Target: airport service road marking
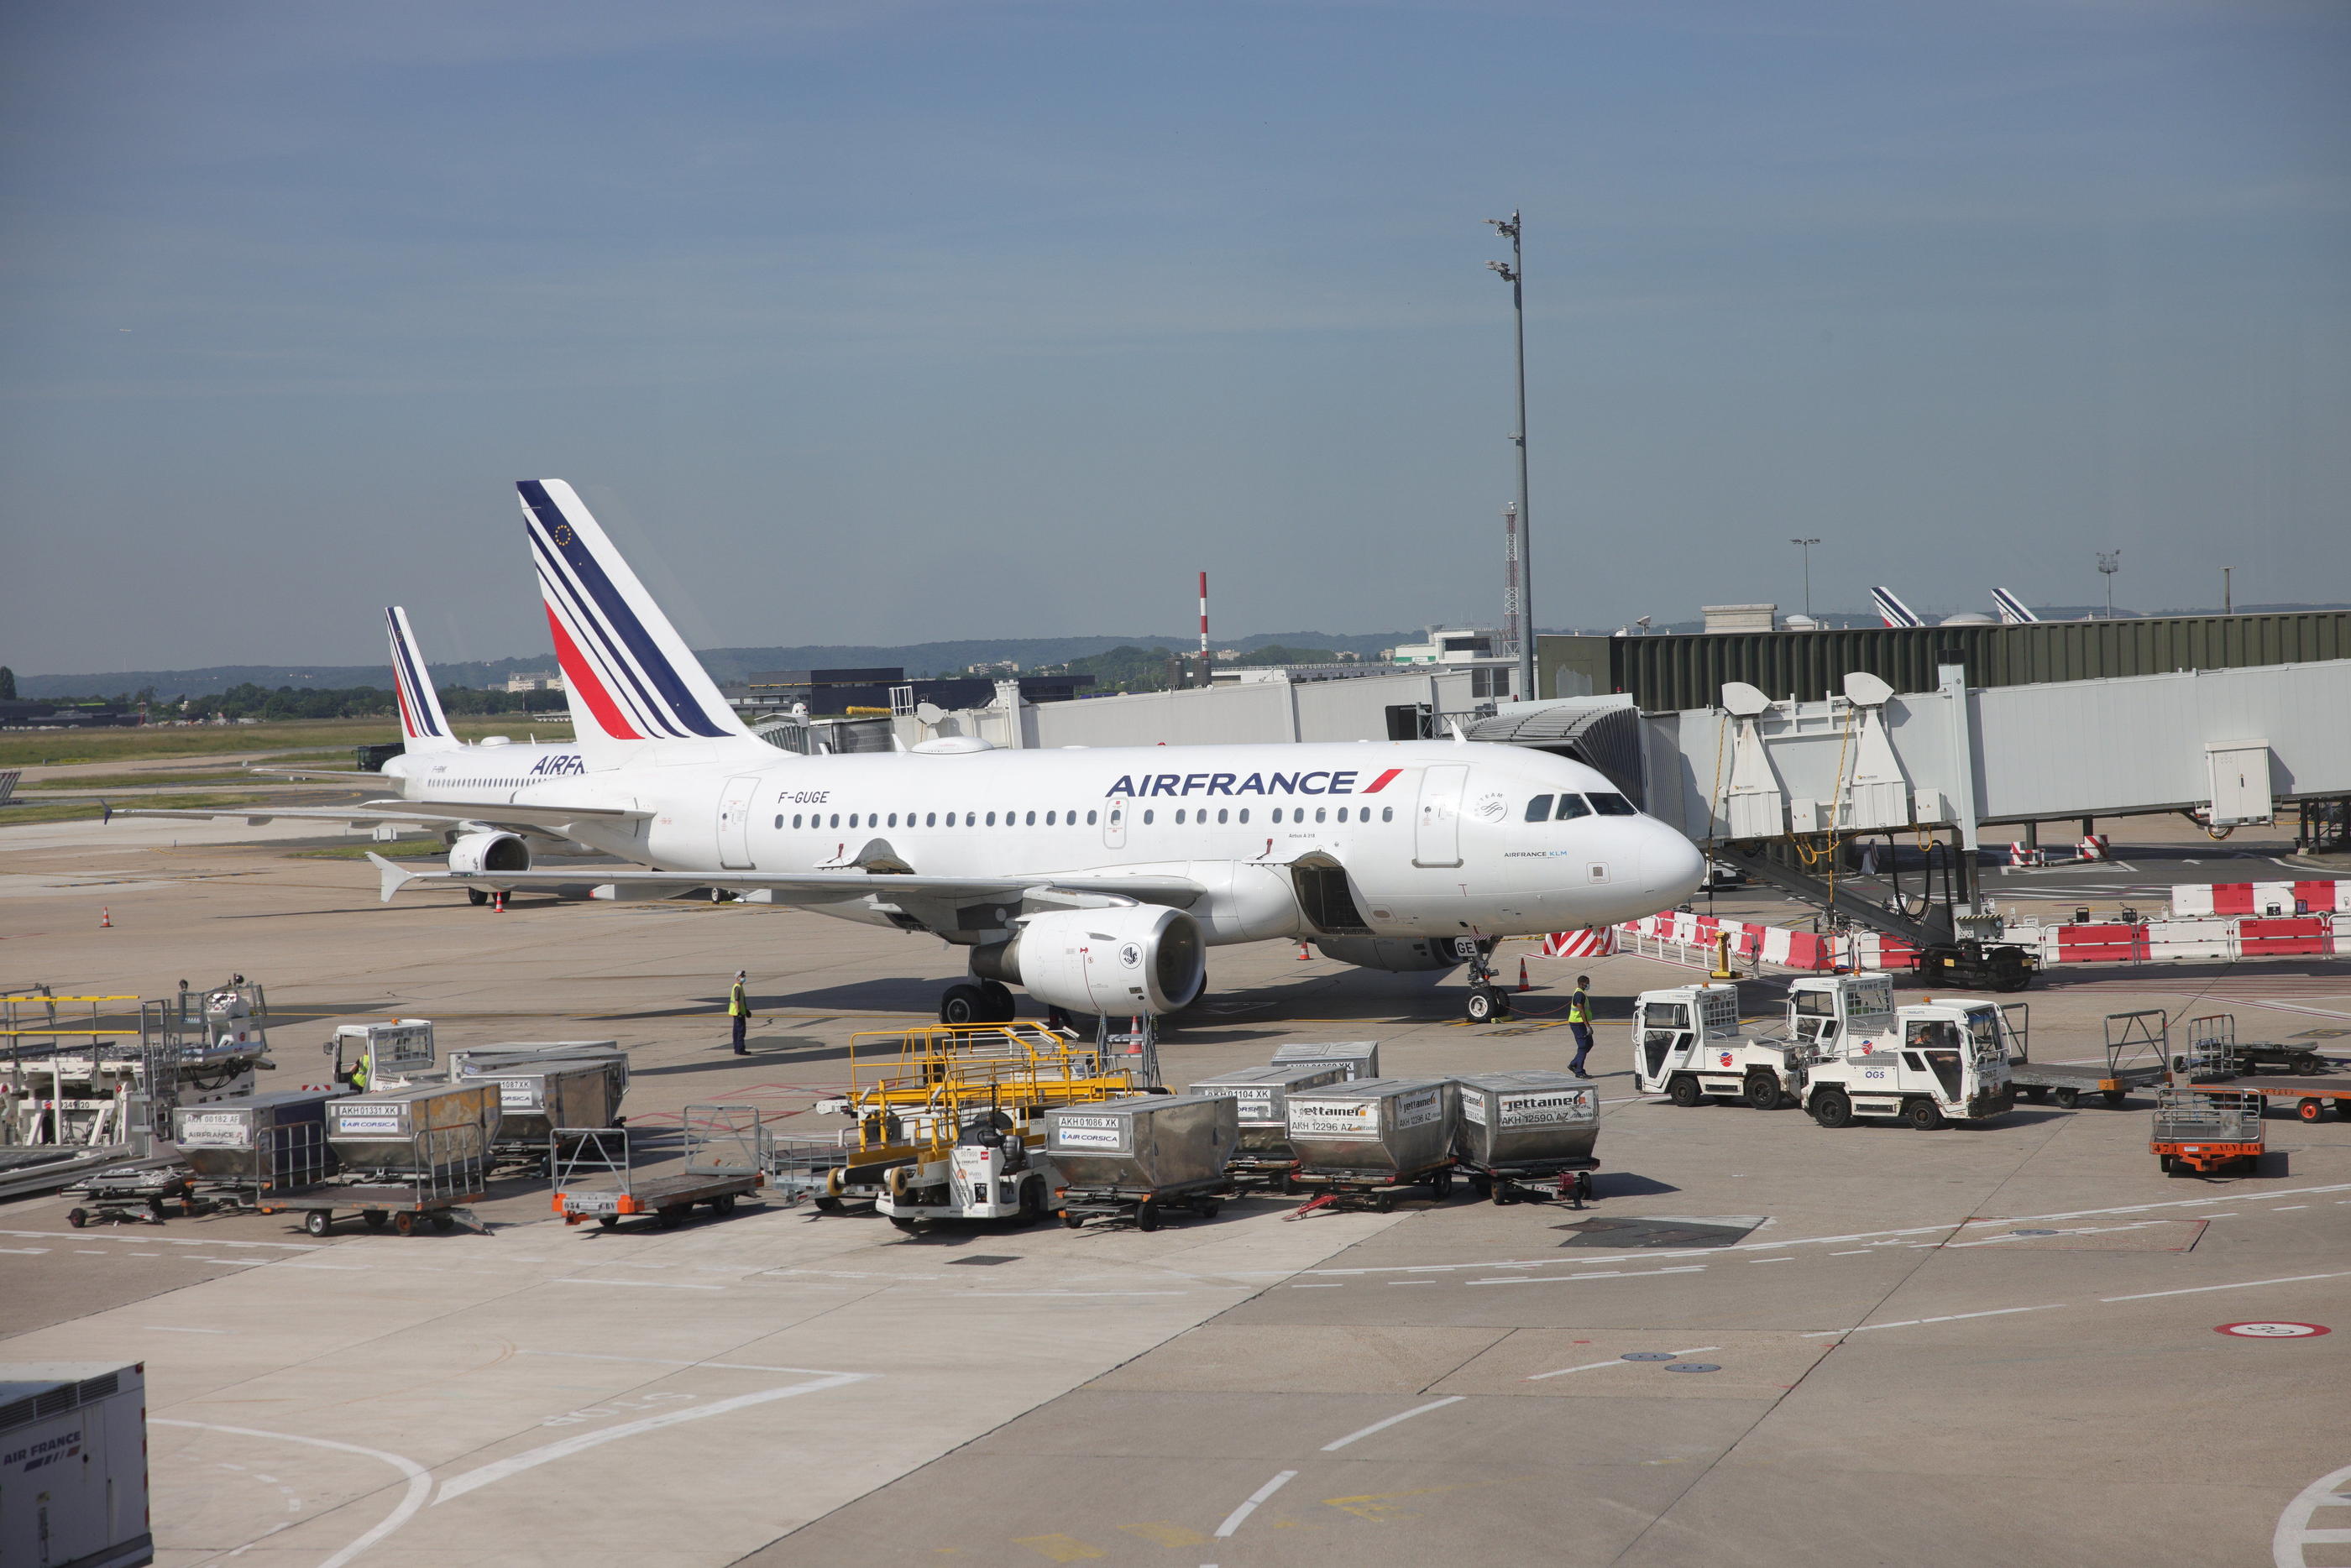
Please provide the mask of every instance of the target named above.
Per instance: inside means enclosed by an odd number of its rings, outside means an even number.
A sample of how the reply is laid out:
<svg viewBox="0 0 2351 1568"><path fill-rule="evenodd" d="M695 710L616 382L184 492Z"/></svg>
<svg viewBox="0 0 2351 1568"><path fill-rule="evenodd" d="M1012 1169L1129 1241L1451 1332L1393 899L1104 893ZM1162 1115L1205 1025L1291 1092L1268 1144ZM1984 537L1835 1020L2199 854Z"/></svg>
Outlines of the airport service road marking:
<svg viewBox="0 0 2351 1568"><path fill-rule="evenodd" d="M2052 1303L2041 1306L2008 1308L1865 1325L1847 1330L1818 1332L1803 1334L1800 1337L1825 1337L1885 1329L1922 1325L1948 1322L2047 1310L2059 1310L2069 1303Z"/></svg>
<svg viewBox="0 0 2351 1568"><path fill-rule="evenodd" d="M1482 1285L1572 1282L1576 1281L1639 1277L1706 1272L1704 1265L1690 1265L1657 1270L1624 1272L1614 1271L1561 1276L1514 1276L1467 1281L1466 1285Z"/></svg>
<svg viewBox="0 0 2351 1568"><path fill-rule="evenodd" d="M385 1519L321 1563L319 1568L340 1568L402 1526L422 1508L431 1490L431 1478L423 1467L403 1457L379 1449L319 1438L274 1432L196 1421L151 1416L152 1424L188 1428L340 1450L378 1459L400 1470L408 1480L402 1500Z"/></svg>
<svg viewBox="0 0 2351 1568"><path fill-rule="evenodd" d="M866 1379L871 1374L834 1373L803 1382L674 1410L551 1443L472 1470L444 1482L433 1505L437 1506L507 1477L626 1438L771 1402L844 1386Z"/></svg>
<svg viewBox="0 0 2351 1568"><path fill-rule="evenodd" d="M1277 1474L1232 1511L1214 1532L1216 1538L1229 1538L1256 1509L1294 1478L1298 1472L1294 1470L1285 1470Z"/></svg>
<svg viewBox="0 0 2351 1568"><path fill-rule="evenodd" d="M183 1239L148 1235L114 1237L102 1235L95 1238L78 1235L74 1232L53 1232L15 1230L0 1230L0 1236L47 1239L103 1239L195 1247L212 1246L312 1251L323 1249L314 1244L206 1239Z"/></svg>
<svg viewBox="0 0 2351 1568"><path fill-rule="evenodd" d="M47 1254L52 1250L43 1247L33 1247L31 1248L0 1248L0 1252L26 1255Z"/></svg>
<svg viewBox="0 0 2351 1568"><path fill-rule="evenodd" d="M540 1356L689 1367L706 1367L764 1372L810 1375L821 1376L841 1376L830 1370L795 1366L626 1355L611 1354L523 1349L517 1354ZM856 1376L871 1378L880 1374L861 1374Z"/></svg>
<svg viewBox="0 0 2351 1568"><path fill-rule="evenodd" d="M588 1284L632 1288L669 1288L716 1292L723 1291L726 1287L713 1285L674 1282L560 1277L549 1282Z"/></svg>
<svg viewBox="0 0 2351 1568"><path fill-rule="evenodd" d="M2116 1303L2262 1286L2273 1284L2351 1277L2351 1270L2334 1272L2281 1278L2136 1294L2100 1299L2104 1303Z"/></svg>
<svg viewBox="0 0 2351 1568"><path fill-rule="evenodd" d="M2310 1337L2329 1334L2332 1330L2323 1325L2288 1321L2255 1321L2227 1324L2217 1326L2215 1332L2236 1336L2272 1339L2286 1339Z"/></svg>
<svg viewBox="0 0 2351 1568"><path fill-rule="evenodd" d="M1466 1397L1456 1396L1445 1397L1381 1420L1323 1446L1322 1452L1332 1452L1347 1447L1359 1440L1416 1417L1463 1400Z"/></svg>
<svg viewBox="0 0 2351 1568"><path fill-rule="evenodd" d="M144 1332L169 1332L212 1334L225 1334L233 1332L228 1330L172 1325L138 1325Z"/></svg>
<svg viewBox="0 0 2351 1568"><path fill-rule="evenodd" d="M2303 1490L2281 1513L2273 1534L2273 1568L2313 1568L2304 1552L2313 1545L2336 1545L2351 1541L2351 1530L2337 1528L2321 1530L2313 1528L2314 1514L2321 1507L2351 1508L2351 1498L2337 1490L2351 1484L2351 1466L2319 1478Z"/></svg>
<svg viewBox="0 0 2351 1568"><path fill-rule="evenodd" d="M1608 1360L1563 1368L1531 1376L1524 1380L1538 1381L1572 1374L1624 1365L1623 1359L1620 1355ZM1686 1355L1720 1349L1720 1346L1703 1346L1674 1351L1670 1354L1676 1356Z"/></svg>
<svg viewBox="0 0 2351 1568"><path fill-rule="evenodd" d="M1796 1261L1794 1258L1750 1259L1750 1263L1757 1265L1777 1263L1791 1263Z"/></svg>

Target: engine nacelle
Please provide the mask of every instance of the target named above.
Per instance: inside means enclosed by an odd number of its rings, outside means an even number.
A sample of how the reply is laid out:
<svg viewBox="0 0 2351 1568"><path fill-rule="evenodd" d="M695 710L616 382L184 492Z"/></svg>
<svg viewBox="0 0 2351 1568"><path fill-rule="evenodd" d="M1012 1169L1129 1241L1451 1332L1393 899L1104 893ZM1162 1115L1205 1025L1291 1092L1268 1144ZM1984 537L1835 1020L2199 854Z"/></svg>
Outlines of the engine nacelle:
<svg viewBox="0 0 2351 1568"><path fill-rule="evenodd" d="M1192 1002L1205 985L1205 946L1197 921L1183 910L1157 906L1123 907L1050 912L1026 919L1012 940L975 950L971 967L980 976L1019 984L1039 1001L1070 1011L1106 1016L1171 1013Z"/></svg>
<svg viewBox="0 0 2351 1568"><path fill-rule="evenodd" d="M1326 957L1346 964L1394 972L1447 971L1466 961L1454 939L1350 938L1313 938L1314 944Z"/></svg>
<svg viewBox="0 0 2351 1568"><path fill-rule="evenodd" d="M489 873L529 870L533 860L527 841L519 836L505 832L474 832L462 835L452 843L447 859L450 871L461 873Z"/></svg>

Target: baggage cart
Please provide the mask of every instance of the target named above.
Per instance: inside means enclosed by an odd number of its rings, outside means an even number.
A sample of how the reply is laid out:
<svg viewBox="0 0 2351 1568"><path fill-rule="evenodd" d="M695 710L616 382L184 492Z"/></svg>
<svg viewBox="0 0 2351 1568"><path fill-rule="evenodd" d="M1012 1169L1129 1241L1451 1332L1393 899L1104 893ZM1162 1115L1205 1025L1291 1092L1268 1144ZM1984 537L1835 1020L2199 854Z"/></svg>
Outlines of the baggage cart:
<svg viewBox="0 0 2351 1568"><path fill-rule="evenodd" d="M187 1215L195 1212L193 1173L184 1165L133 1166L99 1171L65 1189L64 1195L78 1200L66 1217L70 1227L80 1230L92 1222L163 1224L167 1208Z"/></svg>
<svg viewBox="0 0 2351 1568"><path fill-rule="evenodd" d="M409 1165L350 1170L312 1185L285 1188L259 1194L254 1207L259 1214L300 1213L304 1231L316 1238L329 1234L339 1211L356 1214L369 1230L389 1229L407 1237L423 1222L444 1233L460 1226L486 1235L486 1229L471 1212L469 1205L485 1198L488 1144L479 1123L464 1122L415 1134L410 1141Z"/></svg>
<svg viewBox="0 0 2351 1568"><path fill-rule="evenodd" d="M1279 1067L1338 1067L1349 1081L1379 1078L1378 1042L1364 1041L1342 1043L1294 1043L1278 1047L1270 1064Z"/></svg>
<svg viewBox="0 0 2351 1568"><path fill-rule="evenodd" d="M1287 1190L1298 1158L1289 1141L1286 1113L1289 1096L1349 1081L1344 1066L1335 1062L1319 1064L1301 1063L1238 1069L1193 1083L1186 1093L1229 1097L1235 1100L1238 1117L1238 1142L1226 1168L1237 1187L1263 1187L1278 1191Z"/></svg>
<svg viewBox="0 0 2351 1568"><path fill-rule="evenodd" d="M661 1228L674 1227L700 1205L721 1216L732 1213L742 1197L754 1193L764 1184L761 1117L757 1107L739 1105L698 1105L684 1108L684 1162L681 1171L648 1179L638 1177L632 1160L632 1127L556 1128L549 1160L554 1175L551 1208L570 1226L593 1219L604 1229L613 1229L628 1216L651 1214Z"/></svg>
<svg viewBox="0 0 2351 1568"><path fill-rule="evenodd" d="M430 1135L465 1126L476 1129L480 1149L488 1150L498 1137L501 1119L500 1091L496 1082L482 1079L425 1082L329 1099L325 1106L326 1140L345 1170L404 1174L423 1168L433 1163L425 1146ZM434 1142L435 1148L456 1147L444 1138Z"/></svg>
<svg viewBox="0 0 2351 1568"><path fill-rule="evenodd" d="M2232 1168L2252 1169L2265 1147L2262 1096L2245 1089L2186 1085L2158 1089L2150 1148L2166 1176L2199 1174Z"/></svg>
<svg viewBox="0 0 2351 1568"><path fill-rule="evenodd" d="M558 1127L615 1127L623 1124L618 1110L628 1076L625 1055L519 1060L471 1054L462 1064L453 1055L453 1071L460 1080L495 1085L499 1103L499 1127L491 1150L499 1160L536 1168L538 1175L551 1176L550 1151Z"/></svg>
<svg viewBox="0 0 2351 1568"><path fill-rule="evenodd" d="M2191 1047L2202 1045L2208 1054L2227 1058L2237 1074L2251 1076L2269 1068L2304 1078L2331 1072L2339 1064L2305 1045L2273 1042L2244 1043L2236 1039L2236 1023L2233 1014L2214 1014L2189 1020L2189 1032Z"/></svg>
<svg viewBox="0 0 2351 1568"><path fill-rule="evenodd" d="M2106 1021L2104 1064L2040 1064L2030 1060L2029 1004L2019 1002L2001 1006L2015 1049L2009 1063L2010 1080L2028 1100L2073 1110L2085 1096L2097 1095L2110 1106L2122 1106L2131 1093L2163 1083L2168 1072L2164 1015L2159 1012L2110 1015Z"/></svg>
<svg viewBox="0 0 2351 1568"><path fill-rule="evenodd" d="M1454 1168L1455 1086L1449 1079L1369 1078L1289 1097L1287 1109L1288 1131L1300 1162L1290 1179L1318 1194L1286 1218L1296 1219L1321 1208L1363 1208L1389 1212L1398 1193L1421 1185L1440 1201L1450 1194Z"/></svg>
<svg viewBox="0 0 2351 1568"><path fill-rule="evenodd" d="M1065 1226L1074 1231L1096 1217L1129 1217L1140 1231L1156 1231L1165 1214L1180 1210L1212 1219L1232 1187L1226 1168L1238 1139L1238 1102L1230 1096L1204 1093L1152 1096L1047 1110L1042 1152L1052 1201Z"/></svg>
<svg viewBox="0 0 2351 1568"><path fill-rule="evenodd" d="M314 1088L257 1096L241 1101L178 1107L172 1112L172 1137L200 1188L211 1193L211 1207L237 1207L239 1193L266 1187L310 1185L334 1173L334 1160L324 1137L325 1106L341 1094L338 1089Z"/></svg>
<svg viewBox="0 0 2351 1568"><path fill-rule="evenodd" d="M764 1141L763 1171L767 1191L789 1205L811 1198L820 1210L830 1213L841 1211L846 1201L833 1193L858 1146L855 1129L843 1129L829 1135L768 1135Z"/></svg>
<svg viewBox="0 0 2351 1568"><path fill-rule="evenodd" d="M1580 1210L1591 1198L1598 1117L1596 1085L1569 1074L1547 1071L1520 1071L1460 1075L1454 1079L1458 1107L1454 1151L1459 1167L1468 1171L1473 1190L1499 1206L1531 1198L1561 1197Z"/></svg>
<svg viewBox="0 0 2351 1568"><path fill-rule="evenodd" d="M2227 1087L2252 1096L2265 1109L2272 1104L2283 1103L2284 1108L2304 1123L2315 1123L2322 1119L2330 1103L2339 1119L2351 1122L2351 1080L2337 1078L2279 1077L2262 1075L2239 1080ZM2217 1088L2193 1085L2185 1086L2201 1093L2218 1093Z"/></svg>

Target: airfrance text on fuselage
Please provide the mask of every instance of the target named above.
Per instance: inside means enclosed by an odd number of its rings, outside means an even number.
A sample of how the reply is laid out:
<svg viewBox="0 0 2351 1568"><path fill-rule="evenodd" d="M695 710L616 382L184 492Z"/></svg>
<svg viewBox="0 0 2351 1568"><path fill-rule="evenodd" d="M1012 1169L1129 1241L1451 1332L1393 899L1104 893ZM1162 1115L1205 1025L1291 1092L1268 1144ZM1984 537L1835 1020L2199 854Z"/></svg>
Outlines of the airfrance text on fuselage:
<svg viewBox="0 0 2351 1568"><path fill-rule="evenodd" d="M1394 768L1384 771L1367 785L1356 788L1357 771L1316 771L1295 774L1251 774L1244 777L1233 773L1123 775L1105 792L1105 797L1140 797L1192 795L1348 794L1379 793L1403 771Z"/></svg>

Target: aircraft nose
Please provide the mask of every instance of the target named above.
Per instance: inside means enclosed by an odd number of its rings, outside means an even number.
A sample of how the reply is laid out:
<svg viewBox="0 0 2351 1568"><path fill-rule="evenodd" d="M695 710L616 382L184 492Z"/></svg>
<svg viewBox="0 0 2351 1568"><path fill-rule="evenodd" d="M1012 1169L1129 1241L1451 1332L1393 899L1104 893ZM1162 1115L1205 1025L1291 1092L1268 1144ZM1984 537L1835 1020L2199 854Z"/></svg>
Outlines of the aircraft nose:
<svg viewBox="0 0 2351 1568"><path fill-rule="evenodd" d="M1674 908L1694 894L1705 880L1706 860L1695 846L1675 830L1662 823L1651 822L1640 849L1639 868L1643 890L1661 909Z"/></svg>

